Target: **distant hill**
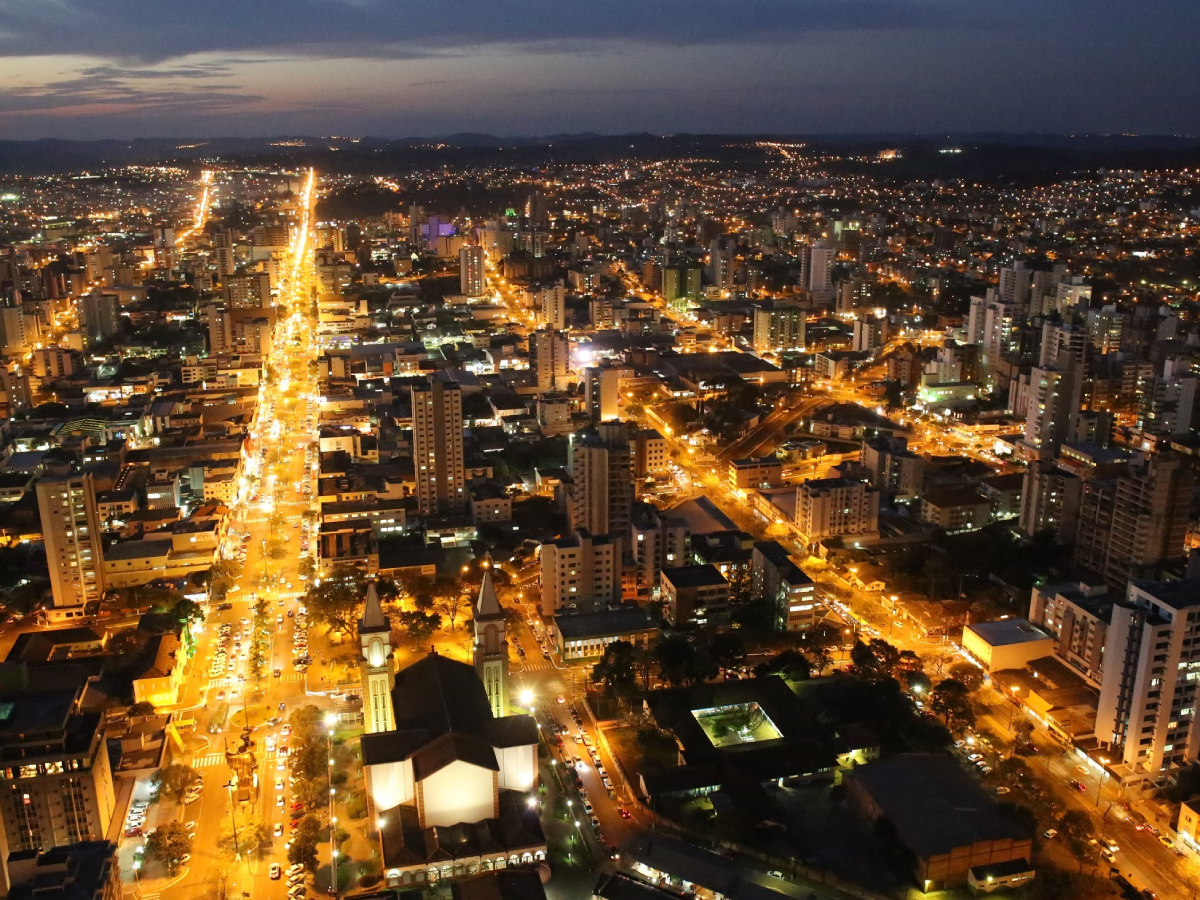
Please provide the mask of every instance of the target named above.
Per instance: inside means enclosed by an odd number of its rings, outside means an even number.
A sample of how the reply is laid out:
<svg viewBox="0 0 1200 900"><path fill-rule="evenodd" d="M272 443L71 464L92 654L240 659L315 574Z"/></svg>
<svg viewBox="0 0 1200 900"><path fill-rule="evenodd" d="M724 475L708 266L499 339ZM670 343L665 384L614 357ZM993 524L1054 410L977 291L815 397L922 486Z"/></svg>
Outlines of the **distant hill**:
<svg viewBox="0 0 1200 900"><path fill-rule="evenodd" d="M312 136L281 136L252 138L173 139L0 141L0 174L50 174L163 162L193 165L205 160L245 165L275 163L316 166L322 170L352 173L394 172L436 165L474 165L503 163L534 168L551 163L608 161L700 155L728 165L761 163L762 153L752 145L759 140L798 142L845 155L874 156L880 149L900 149L900 158L883 166L869 165L873 176L905 178L967 177L988 180L1051 178L1070 172L1107 166L1145 168L1200 164L1200 137L1141 135L966 134L727 135L647 134L605 135L590 132L528 137L465 133L444 136L392 138L366 136L358 140ZM868 164L847 162L849 168Z"/></svg>

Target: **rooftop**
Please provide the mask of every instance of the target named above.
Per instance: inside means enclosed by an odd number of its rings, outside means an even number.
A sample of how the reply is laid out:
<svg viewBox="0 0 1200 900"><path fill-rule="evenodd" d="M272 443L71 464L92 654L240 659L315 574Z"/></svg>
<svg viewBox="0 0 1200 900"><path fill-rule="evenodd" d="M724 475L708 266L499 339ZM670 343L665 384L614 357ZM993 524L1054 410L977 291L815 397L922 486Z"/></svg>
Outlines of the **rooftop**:
<svg viewBox="0 0 1200 900"><path fill-rule="evenodd" d="M1025 619L1006 619L985 623L972 623L966 627L992 646L1010 645L1051 639L1049 635Z"/></svg>

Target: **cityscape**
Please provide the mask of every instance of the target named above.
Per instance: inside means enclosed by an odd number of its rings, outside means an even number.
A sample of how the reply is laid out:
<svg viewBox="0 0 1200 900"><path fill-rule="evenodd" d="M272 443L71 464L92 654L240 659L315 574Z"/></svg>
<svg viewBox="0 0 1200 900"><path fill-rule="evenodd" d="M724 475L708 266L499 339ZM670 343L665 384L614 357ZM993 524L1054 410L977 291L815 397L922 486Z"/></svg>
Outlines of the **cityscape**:
<svg viewBox="0 0 1200 900"><path fill-rule="evenodd" d="M939 135L580 134L532 138L466 134L416 139L343 135L0 143L0 895L26 900L295 900L453 897L457 900L916 900L920 898L1197 898L1200 888L1200 144L1188 137Z"/></svg>

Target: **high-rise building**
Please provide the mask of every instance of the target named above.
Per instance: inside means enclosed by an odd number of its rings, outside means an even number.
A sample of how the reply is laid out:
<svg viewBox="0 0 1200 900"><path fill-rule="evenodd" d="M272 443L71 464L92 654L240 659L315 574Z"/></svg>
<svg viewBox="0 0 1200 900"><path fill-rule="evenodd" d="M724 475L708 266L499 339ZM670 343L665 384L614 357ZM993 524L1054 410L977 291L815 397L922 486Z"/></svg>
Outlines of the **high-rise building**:
<svg viewBox="0 0 1200 900"><path fill-rule="evenodd" d="M1147 433L1164 436L1179 437L1187 435L1191 430L1194 421L1197 397L1197 377L1191 373L1189 363L1183 360L1169 359L1164 362L1163 375L1155 379L1143 396L1139 413L1139 425Z"/></svg>
<svg viewBox="0 0 1200 900"><path fill-rule="evenodd" d="M1062 542L1069 543L1074 540L1078 524L1083 482L1077 475L1057 465L1053 460L1043 459L1033 462L1024 474L1022 487L1019 526L1021 533L1031 537L1039 532L1052 531Z"/></svg>
<svg viewBox="0 0 1200 900"><path fill-rule="evenodd" d="M590 367L584 370L585 408L594 422L603 422L618 418L619 413L619 370L614 367Z"/></svg>
<svg viewBox="0 0 1200 900"><path fill-rule="evenodd" d="M0 307L0 352L7 356L21 356L28 352L30 343L27 337L25 316L22 308L18 305Z"/></svg>
<svg viewBox="0 0 1200 900"><path fill-rule="evenodd" d="M1128 585L1125 601L1114 604L1105 637L1102 680L1095 730L1097 739L1110 750L1116 764L1126 766L1133 777L1152 781L1164 773L1196 762L1200 755L1197 709L1200 681L1194 677L1200 669L1200 581L1184 580L1164 583L1134 581Z"/></svg>
<svg viewBox="0 0 1200 900"><path fill-rule="evenodd" d="M782 545L775 541L756 542L753 547L751 578L755 597L765 602L771 611L775 631L807 631L815 625L818 596L816 585L796 564Z"/></svg>
<svg viewBox="0 0 1200 900"><path fill-rule="evenodd" d="M1131 463L1125 473L1111 479L1089 479L1085 485L1080 506L1079 524L1075 550L1075 562L1101 575L1114 587L1121 587L1131 579L1154 576L1164 565L1180 562L1184 559L1191 495L1195 478L1179 456L1167 452L1143 457Z"/></svg>
<svg viewBox="0 0 1200 900"><path fill-rule="evenodd" d="M816 299L827 299L833 297L832 270L837 254L836 249L817 244L808 251L807 284L808 289Z"/></svg>
<svg viewBox="0 0 1200 900"><path fill-rule="evenodd" d="M752 346L756 353L779 352L805 348L806 328L805 312L796 305L772 301L754 304L752 316L753 333Z"/></svg>
<svg viewBox="0 0 1200 900"><path fill-rule="evenodd" d="M906 438L883 436L869 441L864 440L861 445L860 460L870 476L872 484L887 496L894 499L912 499L918 497L922 490L925 471L925 461L923 457L909 450Z"/></svg>
<svg viewBox="0 0 1200 900"><path fill-rule="evenodd" d="M633 497L629 424L618 421L602 422L594 429L575 435L570 443L568 464L572 483L568 487L568 519L573 530L585 529L596 536L611 533L619 537L625 535L629 527Z"/></svg>
<svg viewBox="0 0 1200 900"><path fill-rule="evenodd" d="M461 389L457 383L433 379L429 383L412 387L412 405L414 444L414 461L419 509L422 515L440 517L464 515L468 509L464 457Z"/></svg>
<svg viewBox="0 0 1200 900"><path fill-rule="evenodd" d="M585 529L580 529L574 535L542 543L540 551L541 614L546 617L573 612L591 612L603 610L621 597L621 559L620 544L609 535L594 536Z"/></svg>
<svg viewBox="0 0 1200 900"><path fill-rule="evenodd" d="M569 343L565 332L543 329L539 329L531 337L531 367L533 371L533 380L540 392L552 391L561 386L568 374L569 364Z"/></svg>
<svg viewBox="0 0 1200 900"><path fill-rule="evenodd" d="M222 229L213 232L211 241L214 255L216 260L219 278L223 280L234 273L237 269L233 235L231 231Z"/></svg>
<svg viewBox="0 0 1200 900"><path fill-rule="evenodd" d="M1029 392L1024 433L1024 442L1036 451L1039 457L1045 459L1053 458L1061 445L1072 434L1074 419L1079 409L1082 386L1081 367L1070 358L1056 367L1032 368L1029 381Z"/></svg>
<svg viewBox="0 0 1200 900"><path fill-rule="evenodd" d="M98 293L90 293L79 298L78 309L80 324L91 343L99 342L116 335L120 327L120 308L119 299L116 294Z"/></svg>
<svg viewBox="0 0 1200 900"><path fill-rule="evenodd" d="M854 320L852 349L856 352L872 352L881 349L888 340L888 322L886 318L876 318L872 316L864 316Z"/></svg>
<svg viewBox="0 0 1200 900"><path fill-rule="evenodd" d="M554 284L541 287L534 292L533 301L538 321L546 328L552 330L561 330L565 327L566 319L566 286L561 280Z"/></svg>
<svg viewBox="0 0 1200 900"><path fill-rule="evenodd" d="M484 265L484 249L479 246L463 247L459 252L460 274L460 292L467 297L475 297L484 296L486 289L486 283Z"/></svg>
<svg viewBox="0 0 1200 900"><path fill-rule="evenodd" d="M228 307L232 309L259 308L270 305L270 277L268 272L258 272L246 273L233 274L226 279L225 292Z"/></svg>
<svg viewBox="0 0 1200 900"><path fill-rule="evenodd" d="M655 429L642 429L635 432L631 440L631 456L633 476L636 481L644 481L667 473L669 464L669 456L666 439Z"/></svg>
<svg viewBox="0 0 1200 900"><path fill-rule="evenodd" d="M63 476L43 476L37 483L36 490L54 606L60 608L80 607L102 599L106 589L101 533L93 479L89 472Z"/></svg>
<svg viewBox="0 0 1200 900"><path fill-rule="evenodd" d="M358 624L358 632L364 661L362 665L364 730L369 734L396 730L391 692L393 687L392 654L390 639L390 623L382 608L375 583L371 582L368 586L363 615Z"/></svg>
<svg viewBox="0 0 1200 900"><path fill-rule="evenodd" d="M85 841L104 840L112 824L116 803L109 753L99 713L82 708L86 686L74 691L46 691L33 684L0 693L0 706L6 714L0 718L0 753L5 761L0 776L0 890L9 891L9 867L21 856Z"/></svg>
<svg viewBox="0 0 1200 900"><path fill-rule="evenodd" d="M474 630L473 663L476 671L485 688L493 716L499 718L509 715L508 676L508 643L506 639L506 616L498 601L494 587L490 565L484 569L480 591L474 609Z"/></svg>
<svg viewBox="0 0 1200 900"><path fill-rule="evenodd" d="M1032 270L1026 268L1023 262L1018 261L1011 267L1002 267L999 271L999 280L996 293L998 298L1005 304L1014 305L1019 308L1024 308L1028 305L1033 274Z"/></svg>

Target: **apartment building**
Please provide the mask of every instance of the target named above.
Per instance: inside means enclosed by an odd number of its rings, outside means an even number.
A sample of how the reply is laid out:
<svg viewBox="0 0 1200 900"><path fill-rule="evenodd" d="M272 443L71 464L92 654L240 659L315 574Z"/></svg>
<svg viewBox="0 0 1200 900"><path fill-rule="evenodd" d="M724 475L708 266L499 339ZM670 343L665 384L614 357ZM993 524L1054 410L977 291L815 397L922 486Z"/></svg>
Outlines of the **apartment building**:
<svg viewBox="0 0 1200 900"><path fill-rule="evenodd" d="M1196 731L1198 695L1200 687L1200 581L1190 579L1170 582L1137 581L1129 583L1125 599L1113 605L1103 653L1103 674L1096 723L1096 738L1112 751L1115 770L1125 782L1146 782L1170 771L1196 762L1200 755L1200 732Z"/></svg>
<svg viewBox="0 0 1200 900"><path fill-rule="evenodd" d="M37 482L36 491L47 561L49 567L54 607L62 609L77 608L102 599L106 588L101 532L93 478L88 472L64 476L44 476Z"/></svg>
<svg viewBox="0 0 1200 900"><path fill-rule="evenodd" d="M795 525L805 543L814 544L831 537L854 536L872 537L878 533L879 491L867 483L845 478L825 478L806 482L798 487L795 517Z"/></svg>
<svg viewBox="0 0 1200 900"><path fill-rule="evenodd" d="M413 424L414 463L417 485L418 506L422 515L436 517L463 516L468 510L463 438L462 395L460 385L450 381L431 379L427 384L413 386L411 391Z"/></svg>
<svg viewBox="0 0 1200 900"><path fill-rule="evenodd" d="M607 535L594 536L585 529L579 529L574 535L543 543L540 550L540 582L542 615L547 617L576 612L595 612L603 610L621 597L621 567L619 543Z"/></svg>

